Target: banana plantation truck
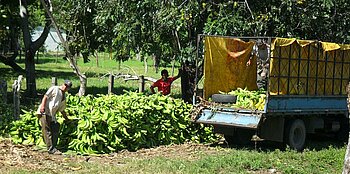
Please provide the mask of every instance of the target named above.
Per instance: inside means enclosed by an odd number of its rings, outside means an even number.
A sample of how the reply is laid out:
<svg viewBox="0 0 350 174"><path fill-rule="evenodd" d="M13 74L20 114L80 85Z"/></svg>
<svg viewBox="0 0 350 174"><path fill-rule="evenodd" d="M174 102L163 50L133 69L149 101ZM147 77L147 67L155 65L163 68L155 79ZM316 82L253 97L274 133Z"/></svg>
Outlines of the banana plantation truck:
<svg viewBox="0 0 350 174"><path fill-rule="evenodd" d="M249 37L235 37L221 36L199 35L197 43L196 80L196 86L194 92L194 113L192 118L193 122L213 126L215 132L223 134L227 142L243 144L256 140L266 140L284 143L296 150L303 150L308 135L315 134L330 134L347 141L349 129L349 117L347 103L347 88L350 78L350 45L310 40L300 40L293 38ZM251 91L262 90L265 94L265 98L260 109L250 108L234 107L234 103L238 100L238 96L226 94L239 88Z"/></svg>

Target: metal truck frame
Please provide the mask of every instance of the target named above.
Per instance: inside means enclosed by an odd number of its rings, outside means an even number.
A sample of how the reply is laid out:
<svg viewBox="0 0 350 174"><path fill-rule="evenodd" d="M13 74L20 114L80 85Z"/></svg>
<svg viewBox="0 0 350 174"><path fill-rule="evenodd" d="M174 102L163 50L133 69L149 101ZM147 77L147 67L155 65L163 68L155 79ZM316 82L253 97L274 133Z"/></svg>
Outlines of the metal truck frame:
<svg viewBox="0 0 350 174"><path fill-rule="evenodd" d="M267 77L266 96L266 103L263 111L225 107L216 104L214 108L209 106L199 106L198 99L203 97L202 90L199 86L200 74L199 72L203 72L204 52L209 50L204 50L203 41L204 37L213 37L236 38L243 40L257 40L262 39L268 41L270 45L275 38L269 37L238 37L198 35L197 45L196 76L196 85L193 96L195 109L200 110L192 121L194 122L213 126L215 132L223 134L228 143L246 144L253 140L267 140L284 143L290 146L290 148L300 151L304 149L308 134L325 133L330 133L335 135L342 140L347 140L349 129L349 117L347 105L347 97L345 89L350 79L350 51L344 50L325 52L322 47L322 43L318 41L313 41L313 48L317 49L317 54L312 54L306 50L296 49L291 44L289 49L290 53L286 53L286 55L299 54L296 58L291 56L288 57L282 56L281 47L274 48L278 54L272 54L272 50L269 51L269 61L273 60L279 62L278 68L274 70L274 74L271 76L271 70L269 65L269 73ZM325 67L326 69L324 74L317 73L321 66ZM312 75L308 72L314 71L316 67L316 75ZM271 85L274 85L274 89L278 92L273 94ZM284 65L280 65L282 61L290 63ZM301 54L307 55L307 57L301 58ZM293 68L297 72L290 73ZM284 93L280 92L283 85ZM282 68L286 69L283 75ZM297 82L293 86L291 82ZM300 73L305 70L306 74ZM288 50L284 46L283 50ZM333 69L328 68L332 65ZM323 59L320 58L322 53ZM333 59L329 58L333 55Z"/></svg>

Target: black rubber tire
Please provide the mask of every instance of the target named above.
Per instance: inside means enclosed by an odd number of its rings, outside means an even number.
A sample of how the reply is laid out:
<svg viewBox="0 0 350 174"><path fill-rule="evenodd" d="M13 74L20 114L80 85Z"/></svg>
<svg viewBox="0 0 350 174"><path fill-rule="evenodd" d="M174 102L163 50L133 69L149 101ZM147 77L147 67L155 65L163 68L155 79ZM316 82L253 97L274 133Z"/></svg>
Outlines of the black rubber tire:
<svg viewBox="0 0 350 174"><path fill-rule="evenodd" d="M336 138L341 142L346 142L347 144L349 137L349 118L344 117L340 119L341 123L340 121L340 129L336 134Z"/></svg>
<svg viewBox="0 0 350 174"><path fill-rule="evenodd" d="M225 94L213 94L212 97L211 96L213 102L222 103L235 103L237 98L236 97L235 95Z"/></svg>
<svg viewBox="0 0 350 174"><path fill-rule="evenodd" d="M287 122L287 125L284 134L284 140L287 145L289 145L290 148L297 151L302 151L304 148L306 140L306 129L304 121L300 119L294 119L296 120L291 120Z"/></svg>
<svg viewBox="0 0 350 174"><path fill-rule="evenodd" d="M230 145L247 145L252 142L251 139L255 132L253 130L245 129L236 129L233 135L224 135L226 142Z"/></svg>

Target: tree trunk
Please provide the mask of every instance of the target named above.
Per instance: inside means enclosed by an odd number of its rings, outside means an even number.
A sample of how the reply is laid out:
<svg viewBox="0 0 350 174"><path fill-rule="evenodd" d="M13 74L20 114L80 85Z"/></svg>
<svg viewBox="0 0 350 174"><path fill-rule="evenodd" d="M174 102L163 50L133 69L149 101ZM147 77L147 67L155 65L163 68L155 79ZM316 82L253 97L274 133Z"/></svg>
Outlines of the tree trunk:
<svg viewBox="0 0 350 174"><path fill-rule="evenodd" d="M347 148L344 161L344 165L342 174L349 174L350 172L350 137L349 135ZM347 87L347 94L348 96L347 101L348 109L350 112L350 82Z"/></svg>
<svg viewBox="0 0 350 174"><path fill-rule="evenodd" d="M27 95L31 97L36 97L37 94L36 89L35 68L35 54L44 43L49 33L49 29L51 24L50 20L48 20L49 16L45 14L46 20L45 26L43 31L37 40L33 41L30 33L29 24L28 14L27 1L25 0L20 0L20 7L21 25L23 34L23 38L25 49L25 63L26 79L27 91ZM45 6L49 2L44 2Z"/></svg>
<svg viewBox="0 0 350 174"><path fill-rule="evenodd" d="M0 55L0 62L4 63L6 65L10 66L14 71L22 73L23 72L24 74L25 70L16 63L12 57L17 57L18 54L14 55L12 55L11 58L8 58L2 55Z"/></svg>
<svg viewBox="0 0 350 174"><path fill-rule="evenodd" d="M64 38L63 37L59 28L57 24L46 3L45 4L45 0L40 0L46 12L53 24L56 30L60 40L64 47L66 52L67 58L74 72L79 78L80 82L80 86L79 90L78 95L81 96L85 95L87 83L87 79L85 75L86 74L81 73L81 72L78 67L73 55L69 50L70 50L68 45Z"/></svg>
<svg viewBox="0 0 350 174"><path fill-rule="evenodd" d="M79 70L78 70L80 74L81 75L78 75L80 83L80 87L79 89L78 96L84 96L86 92L87 80L86 76L83 74L81 74ZM76 74L78 74L77 72Z"/></svg>
<svg viewBox="0 0 350 174"><path fill-rule="evenodd" d="M182 65L181 84L182 98L185 102L190 103L192 103L193 93L194 95L195 79L195 66L191 65L187 62Z"/></svg>
<svg viewBox="0 0 350 174"><path fill-rule="evenodd" d="M159 58L154 54L152 54L152 56L154 63L153 61L154 65L153 63L155 70L157 74L159 70Z"/></svg>
<svg viewBox="0 0 350 174"><path fill-rule="evenodd" d="M141 61L141 52L139 47L137 47L137 51L136 49L137 52L136 56L136 60Z"/></svg>
<svg viewBox="0 0 350 174"><path fill-rule="evenodd" d="M174 54L172 61L172 67L171 72L171 76L174 76L175 66L175 56Z"/></svg>
<svg viewBox="0 0 350 174"><path fill-rule="evenodd" d="M96 63L97 67L99 67L98 54L97 50L96 52Z"/></svg>
<svg viewBox="0 0 350 174"><path fill-rule="evenodd" d="M144 56L144 73L147 74L148 70L147 58L148 57Z"/></svg>
<svg viewBox="0 0 350 174"><path fill-rule="evenodd" d="M111 61L113 59L112 56L113 58L112 53L112 46L109 46L109 57Z"/></svg>
<svg viewBox="0 0 350 174"><path fill-rule="evenodd" d="M35 53L32 52L32 50L26 50L25 59L25 65L26 79L26 83L27 95L31 97L36 97L37 93L36 92L36 85L35 68Z"/></svg>

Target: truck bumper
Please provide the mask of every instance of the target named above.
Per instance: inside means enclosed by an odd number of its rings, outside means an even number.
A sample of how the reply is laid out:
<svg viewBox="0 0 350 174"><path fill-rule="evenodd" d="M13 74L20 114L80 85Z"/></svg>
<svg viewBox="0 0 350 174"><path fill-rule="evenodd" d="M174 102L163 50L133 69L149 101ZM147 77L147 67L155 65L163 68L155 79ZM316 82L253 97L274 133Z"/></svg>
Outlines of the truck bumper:
<svg viewBox="0 0 350 174"><path fill-rule="evenodd" d="M196 120L193 121L196 123L201 123L211 125L217 125L237 127L244 128L253 129L257 129L259 123L261 118L261 113L252 113L252 111L236 111L232 109L213 110L209 109L203 109L199 115L198 115Z"/></svg>

